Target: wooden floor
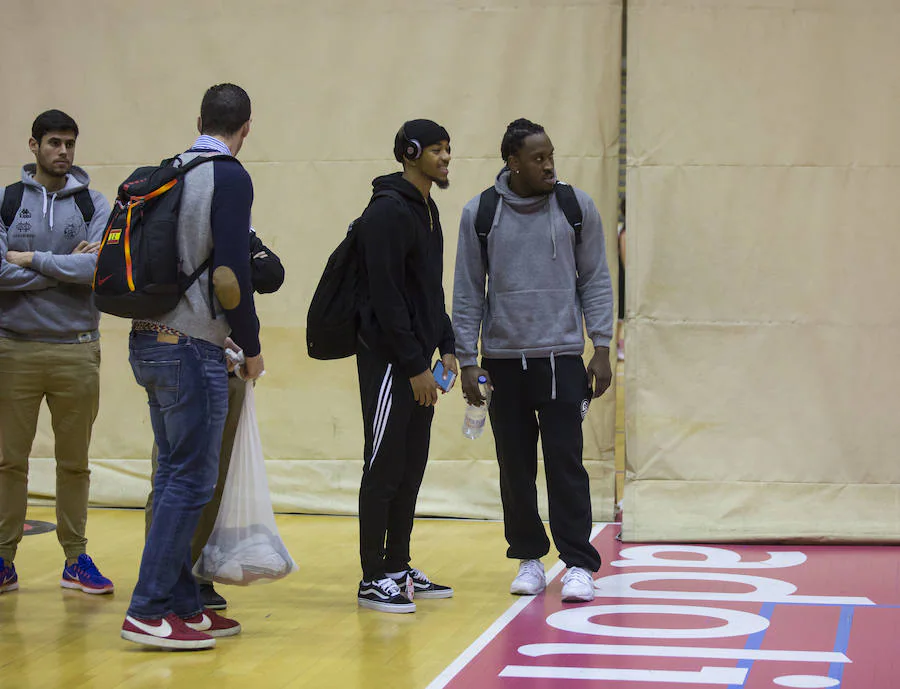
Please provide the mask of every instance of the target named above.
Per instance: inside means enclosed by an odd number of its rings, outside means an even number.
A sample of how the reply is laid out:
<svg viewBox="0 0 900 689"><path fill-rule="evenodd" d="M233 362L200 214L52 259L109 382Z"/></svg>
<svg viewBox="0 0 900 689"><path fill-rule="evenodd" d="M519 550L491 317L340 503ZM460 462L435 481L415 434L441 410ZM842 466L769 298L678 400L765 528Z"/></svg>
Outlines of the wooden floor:
<svg viewBox="0 0 900 689"><path fill-rule="evenodd" d="M359 578L356 518L280 516L277 525L301 571L277 583L244 588L220 587L230 602L228 612L243 624L243 634L218 641L216 649L207 652L179 653L149 651L119 638L119 631L136 578L142 542L143 513L137 510L92 510L88 524L89 550L104 574L114 580L118 590L111 596L92 596L58 587L64 560L54 532L25 537L16 560L21 590L0 595L0 689L103 689L117 687L227 688L354 689L380 688L423 689L513 602L507 588L516 568L506 557L501 523L454 520L418 520L413 537L414 561L435 580L455 587L454 599L418 601L418 611L411 615L390 615L357 608L355 593ZM55 521L51 508L30 508L28 519Z"/></svg>
<svg viewBox="0 0 900 689"><path fill-rule="evenodd" d="M136 510L92 509L88 521L89 551L103 572L118 586L113 596L92 596L58 587L64 559L54 532L23 538L16 561L20 584L18 591L0 595L0 689L88 689L163 687L179 689L210 687L218 689L268 687L290 689L424 689L516 600L507 593L516 565L504 556L506 547L501 523L454 520L418 520L413 535L414 563L436 580L456 588L454 599L419 601L415 615L388 615L357 608L355 594L359 576L357 522L355 518L296 516L278 516L278 527L301 571L280 582L247 588L221 587L229 602L228 612L243 624L241 636L219 640L215 651L179 653L149 651L119 638L119 631L137 574L142 545L144 513ZM29 507L28 519L55 522L52 507ZM617 469L622 469L623 438L620 412L617 440ZM544 560L548 570L554 563L555 552Z"/></svg>

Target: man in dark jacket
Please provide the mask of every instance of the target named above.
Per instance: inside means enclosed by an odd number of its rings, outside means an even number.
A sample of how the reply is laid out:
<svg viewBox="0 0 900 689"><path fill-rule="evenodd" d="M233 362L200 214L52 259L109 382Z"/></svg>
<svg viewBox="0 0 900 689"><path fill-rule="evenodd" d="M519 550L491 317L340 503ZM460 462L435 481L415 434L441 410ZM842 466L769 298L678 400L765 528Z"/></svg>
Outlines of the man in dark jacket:
<svg viewBox="0 0 900 689"><path fill-rule="evenodd" d="M431 370L431 357L438 348L448 389L458 371L452 329L446 310L442 283L443 239L437 206L430 196L432 184L447 188L450 155L449 135L443 127L430 120L419 119L406 122L395 137L394 156L403 166L403 172L379 177L373 181L373 199L361 219L359 235L361 322L357 363L365 434L364 465L359 498L360 552L363 575L358 591L358 605L385 612L407 613L416 611L412 598L447 598L454 594L451 588L433 583L420 570L410 567L410 540L417 497L427 461L431 427L439 386Z"/></svg>
<svg viewBox="0 0 900 689"><path fill-rule="evenodd" d="M180 158L186 162L202 155L219 154L225 156L186 172L178 219L178 252L184 271L193 271L212 255L210 271L202 271L172 311L149 320L134 319L129 340L129 357L136 381L147 391L150 417L159 453L154 483L154 517L145 542L138 578L120 634L125 640L159 648L194 650L215 647L216 638L241 633L240 624L204 607L191 569L190 544L202 511L213 495L218 471L218 456L228 406L228 383L224 343L229 334L245 353L243 372L248 381L263 375L264 365L252 289L249 232L253 195L252 178L234 157L238 154L251 127L251 102L245 90L233 84L219 84L208 89L202 100L198 122L200 136Z"/></svg>

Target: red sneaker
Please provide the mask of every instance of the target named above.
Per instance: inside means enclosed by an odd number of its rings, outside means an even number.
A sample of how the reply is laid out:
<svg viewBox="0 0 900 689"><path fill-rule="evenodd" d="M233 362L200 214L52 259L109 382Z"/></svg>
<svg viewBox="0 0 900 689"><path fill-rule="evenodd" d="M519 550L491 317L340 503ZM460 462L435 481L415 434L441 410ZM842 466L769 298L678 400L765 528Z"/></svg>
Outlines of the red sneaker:
<svg viewBox="0 0 900 689"><path fill-rule="evenodd" d="M202 612L192 617L182 619L186 626L195 631L204 633L212 637L223 637L236 635L241 632L241 625L235 620L223 616L208 608L204 608Z"/></svg>
<svg viewBox="0 0 900 689"><path fill-rule="evenodd" d="M196 650L211 648L215 646L215 639L211 636L187 626L183 620L174 614L170 613L163 618L155 620L141 619L126 615L121 632L122 638L136 643L159 648L171 649Z"/></svg>

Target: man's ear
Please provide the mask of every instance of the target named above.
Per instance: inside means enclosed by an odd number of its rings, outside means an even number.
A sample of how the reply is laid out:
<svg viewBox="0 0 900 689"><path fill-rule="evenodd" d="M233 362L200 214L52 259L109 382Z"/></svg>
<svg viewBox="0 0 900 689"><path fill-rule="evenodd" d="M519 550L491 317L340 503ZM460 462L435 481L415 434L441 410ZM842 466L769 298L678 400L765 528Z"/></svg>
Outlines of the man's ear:
<svg viewBox="0 0 900 689"><path fill-rule="evenodd" d="M40 145L38 141L31 136L29 139L29 148L33 154L37 154L39 149Z"/></svg>
<svg viewBox="0 0 900 689"><path fill-rule="evenodd" d="M200 116L198 116L197 121L197 130L199 134L202 134L202 120Z"/></svg>

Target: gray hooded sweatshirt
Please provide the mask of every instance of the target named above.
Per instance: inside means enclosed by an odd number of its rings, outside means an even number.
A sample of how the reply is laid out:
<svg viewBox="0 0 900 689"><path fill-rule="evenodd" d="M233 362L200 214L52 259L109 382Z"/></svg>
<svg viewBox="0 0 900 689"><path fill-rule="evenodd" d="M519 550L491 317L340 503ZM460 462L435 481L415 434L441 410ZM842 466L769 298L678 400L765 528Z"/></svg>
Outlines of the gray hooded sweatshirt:
<svg viewBox="0 0 900 689"><path fill-rule="evenodd" d="M476 196L463 208L460 225L454 283L452 318L456 341L456 353L462 367L477 364L479 333L484 357L504 359L521 358L526 367L526 358L544 358L562 355L584 355L584 323L593 346L610 346L613 321L613 297L600 216L591 198L583 191L574 189L583 214L582 242L576 246L575 233L558 204L555 194L523 198L512 192L509 186L509 170L503 170L494 185L501 197L487 241L489 274L484 266L481 244L474 227L480 197Z"/></svg>
<svg viewBox="0 0 900 689"><path fill-rule="evenodd" d="M64 188L56 192L49 192L34 179L35 164L23 166L21 179L25 186L21 205L9 229L0 220L0 337L54 343L86 342L98 339L99 313L93 305L91 287L97 256L90 254L71 255L80 241L100 241L111 209L104 196L95 190L90 191L95 210L90 226L86 225L74 198L75 193L89 185L89 177L83 169L73 165L68 175ZM22 268L5 260L8 250L34 253L32 268ZM0 204L4 193L0 187Z"/></svg>

